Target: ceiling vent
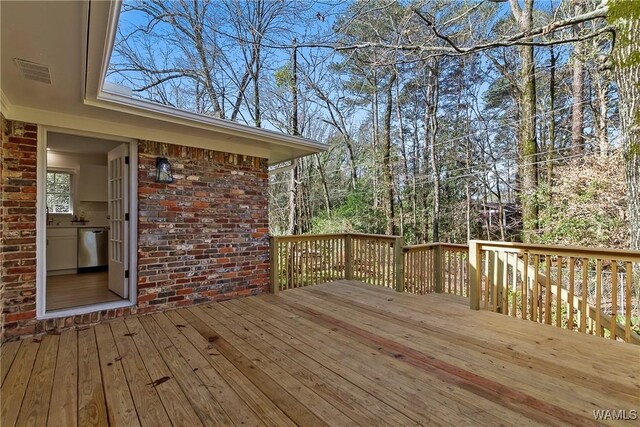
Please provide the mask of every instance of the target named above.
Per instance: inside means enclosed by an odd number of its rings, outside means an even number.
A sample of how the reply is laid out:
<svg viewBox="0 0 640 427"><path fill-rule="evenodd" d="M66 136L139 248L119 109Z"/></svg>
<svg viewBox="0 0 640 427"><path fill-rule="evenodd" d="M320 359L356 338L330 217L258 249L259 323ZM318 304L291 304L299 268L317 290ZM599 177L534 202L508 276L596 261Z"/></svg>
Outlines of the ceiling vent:
<svg viewBox="0 0 640 427"><path fill-rule="evenodd" d="M21 72L24 78L27 79L49 84L52 82L50 70L48 66L32 62L17 58L14 58L14 60Z"/></svg>

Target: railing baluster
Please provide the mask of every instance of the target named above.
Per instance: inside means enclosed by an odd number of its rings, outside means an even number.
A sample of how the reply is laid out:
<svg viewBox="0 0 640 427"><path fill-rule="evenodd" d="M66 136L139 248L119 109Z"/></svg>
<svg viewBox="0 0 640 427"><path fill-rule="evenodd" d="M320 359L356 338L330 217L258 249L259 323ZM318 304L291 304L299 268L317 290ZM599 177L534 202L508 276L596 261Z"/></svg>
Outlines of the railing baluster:
<svg viewBox="0 0 640 427"><path fill-rule="evenodd" d="M568 297L567 326L568 329L573 330L574 324L574 310L575 288L575 258L570 256L568 260L569 270L569 276Z"/></svg>
<svg viewBox="0 0 640 427"><path fill-rule="evenodd" d="M525 320L527 319L527 312L529 303L528 302L528 292L529 286L528 281L529 259L529 254L525 252L523 255L522 284L522 319Z"/></svg>
<svg viewBox="0 0 640 427"><path fill-rule="evenodd" d="M518 287L517 275L518 267L518 259L517 254L513 254L512 277L512 310L511 314L513 317L517 317L517 303L518 297L517 293Z"/></svg>
<svg viewBox="0 0 640 427"><path fill-rule="evenodd" d="M508 293L509 289L508 282L508 276L509 254L504 252L503 267L503 274L502 287L503 285L502 294L502 309L504 314L509 315L509 305Z"/></svg>
<svg viewBox="0 0 640 427"><path fill-rule="evenodd" d="M631 289L633 273L633 268L631 262L626 262L625 266L626 270L626 275L625 298L625 341L630 343L631 339Z"/></svg>
<svg viewBox="0 0 640 427"><path fill-rule="evenodd" d="M451 278L452 280L451 273L451 255L450 251L446 250L443 252L446 254L447 264L445 272L446 277L447 281L447 292L451 294Z"/></svg>
<svg viewBox="0 0 640 427"><path fill-rule="evenodd" d="M602 286L602 261L599 257L596 261L596 307L595 320L596 336L602 336L601 308Z"/></svg>
<svg viewBox="0 0 640 427"><path fill-rule="evenodd" d="M550 256L545 256L545 273L546 277L545 300L545 323L549 325L551 324L552 299L551 294L551 278L550 269L552 261Z"/></svg>
<svg viewBox="0 0 640 427"><path fill-rule="evenodd" d="M611 291L611 309L610 332L610 337L612 340L616 340L617 312L618 283L618 266L616 260L612 260L611 269L612 284Z"/></svg>
<svg viewBox="0 0 640 427"><path fill-rule="evenodd" d="M493 259L493 252L489 251L490 252L484 252L485 256L485 276L484 299L484 309L489 309L489 303L491 283L491 278Z"/></svg>
<svg viewBox="0 0 640 427"><path fill-rule="evenodd" d="M556 288L556 326L561 328L562 324L562 257L558 255L557 260Z"/></svg>
<svg viewBox="0 0 640 427"><path fill-rule="evenodd" d="M587 309L588 285L588 259L583 257L582 262L582 290L581 313L581 317L580 332L586 333L586 329Z"/></svg>
<svg viewBox="0 0 640 427"><path fill-rule="evenodd" d="M537 253L534 256L534 271L533 286L532 309L531 318L533 321L537 321L539 308L538 309L539 303L539 296L540 298L539 289L539 267L540 257Z"/></svg>

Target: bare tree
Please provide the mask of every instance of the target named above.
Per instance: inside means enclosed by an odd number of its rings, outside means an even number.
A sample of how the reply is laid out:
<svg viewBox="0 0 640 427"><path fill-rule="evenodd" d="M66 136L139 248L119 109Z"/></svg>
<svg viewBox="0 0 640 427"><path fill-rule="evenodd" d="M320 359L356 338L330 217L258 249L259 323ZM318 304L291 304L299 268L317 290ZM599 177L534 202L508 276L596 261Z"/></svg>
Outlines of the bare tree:
<svg viewBox="0 0 640 427"><path fill-rule="evenodd" d="M579 153L585 150L584 143L584 83L585 75L584 58L585 50L584 52L583 42L578 41L574 43L573 59L573 68L572 91L573 100L572 113L572 151L574 154ZM583 0L572 0L576 16L584 13ZM574 24L574 31L576 36L579 36L584 25L582 22Z"/></svg>

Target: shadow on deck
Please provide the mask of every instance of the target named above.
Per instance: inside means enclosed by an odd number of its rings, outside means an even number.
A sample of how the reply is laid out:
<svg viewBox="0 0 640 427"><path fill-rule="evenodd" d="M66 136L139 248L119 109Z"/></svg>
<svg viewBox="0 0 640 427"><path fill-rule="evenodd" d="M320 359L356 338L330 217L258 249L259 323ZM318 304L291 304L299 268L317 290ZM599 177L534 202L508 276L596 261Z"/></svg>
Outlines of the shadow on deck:
<svg viewBox="0 0 640 427"><path fill-rule="evenodd" d="M336 282L146 316L122 319L80 330L2 345L1 425L181 425L510 425L596 424L593 410L638 410L640 348L489 312L469 310L467 298L443 294L413 295L351 281Z"/></svg>

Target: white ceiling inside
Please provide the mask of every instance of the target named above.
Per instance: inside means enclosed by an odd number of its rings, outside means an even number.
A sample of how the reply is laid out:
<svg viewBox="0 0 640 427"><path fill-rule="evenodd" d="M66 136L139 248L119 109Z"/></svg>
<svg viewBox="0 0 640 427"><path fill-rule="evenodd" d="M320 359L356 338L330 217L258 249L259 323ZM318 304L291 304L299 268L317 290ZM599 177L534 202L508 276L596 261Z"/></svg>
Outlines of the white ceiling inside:
<svg viewBox="0 0 640 427"><path fill-rule="evenodd" d="M49 132L47 135L47 148L57 152L68 152L82 154L105 154L116 147L121 144L121 142L83 136L66 134L54 132Z"/></svg>

